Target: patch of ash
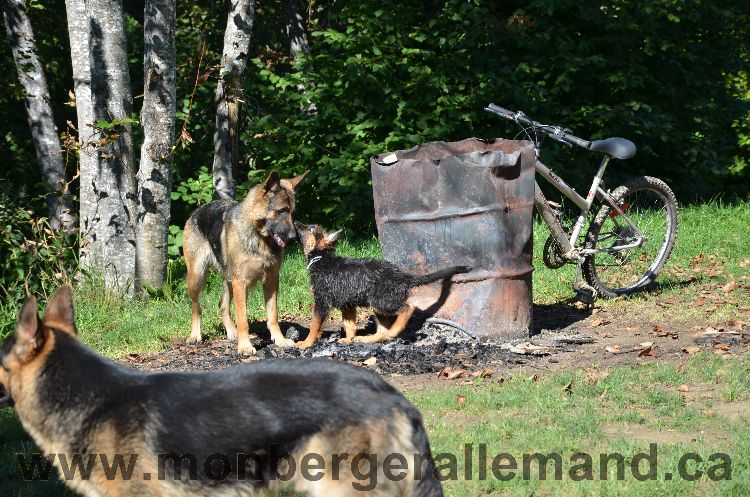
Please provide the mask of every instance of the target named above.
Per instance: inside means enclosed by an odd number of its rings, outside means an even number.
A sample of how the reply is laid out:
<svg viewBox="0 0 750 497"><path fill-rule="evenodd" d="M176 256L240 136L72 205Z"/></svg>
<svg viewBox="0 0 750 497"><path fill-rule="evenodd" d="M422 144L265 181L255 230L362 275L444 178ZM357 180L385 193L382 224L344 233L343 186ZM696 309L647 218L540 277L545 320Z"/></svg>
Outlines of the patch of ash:
<svg viewBox="0 0 750 497"><path fill-rule="evenodd" d="M188 345L182 340L173 340L164 352L147 356L132 355L122 360L135 368L152 371L182 370L193 371L207 371L245 362L286 358L313 357L325 357L360 365L364 364L382 374L398 373L404 375L412 375L438 372L447 367L470 370L531 363L549 355L572 350L580 344L594 342L594 337L570 331L556 332L547 331L528 339L497 341L479 339L447 325L429 323L417 330L407 330L394 340L378 344L350 343L337 343L342 334L335 333L322 337L311 349L279 348L266 338L254 340L257 350L256 356L243 356L236 353L236 343L223 340L213 340L199 344ZM291 326L286 334L289 339L299 338L299 331Z"/></svg>

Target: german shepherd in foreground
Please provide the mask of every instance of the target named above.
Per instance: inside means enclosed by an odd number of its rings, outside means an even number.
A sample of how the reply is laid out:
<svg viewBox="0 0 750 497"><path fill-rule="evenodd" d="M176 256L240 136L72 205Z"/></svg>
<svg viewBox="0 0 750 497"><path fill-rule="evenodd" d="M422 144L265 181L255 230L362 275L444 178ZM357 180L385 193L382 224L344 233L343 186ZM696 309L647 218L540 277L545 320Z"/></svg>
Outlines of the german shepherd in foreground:
<svg viewBox="0 0 750 497"><path fill-rule="evenodd" d="M14 334L0 344L0 409L13 404L25 429L59 469L77 457L93 466L87 479L79 471L64 483L88 497L250 496L266 490L289 489L316 497L357 496L442 497L442 490L437 478L420 412L395 389L373 373L327 359L261 361L207 373L141 373L106 360L79 343L70 288L64 285L50 298L43 320L38 317L36 299L30 297L21 308ZM118 458L125 461L112 473Z"/></svg>
<svg viewBox="0 0 750 497"><path fill-rule="evenodd" d="M346 336L338 341L343 343L352 342L377 343L394 339L403 331L414 310L414 305L407 303L410 289L471 271L467 266L456 266L422 276L406 273L387 261L372 259L355 259L339 257L335 253L336 243L342 230L330 234L318 225L307 226L295 221L295 227L306 258L314 299L314 314L308 337L295 345L303 349L311 347L319 337L322 325L333 308L341 310ZM356 307L372 307L378 322L378 330L374 335L356 336Z"/></svg>
<svg viewBox="0 0 750 497"><path fill-rule="evenodd" d="M220 306L221 317L229 340L238 339L238 353L254 355L255 349L250 342L246 307L247 293L258 281L262 281L267 315L267 325L274 343L278 346L290 346L295 344L282 335L278 321L278 305L279 273L285 245L296 238L292 217L295 207L295 191L307 173L291 179L280 179L279 174L273 171L263 183L252 188L241 203L231 200L216 200L196 209L187 220L183 235L183 248L187 269L187 285L192 304L192 326L188 344L202 341L200 299L209 267L214 266L224 275L224 288ZM237 326L232 322L229 307L234 297Z"/></svg>

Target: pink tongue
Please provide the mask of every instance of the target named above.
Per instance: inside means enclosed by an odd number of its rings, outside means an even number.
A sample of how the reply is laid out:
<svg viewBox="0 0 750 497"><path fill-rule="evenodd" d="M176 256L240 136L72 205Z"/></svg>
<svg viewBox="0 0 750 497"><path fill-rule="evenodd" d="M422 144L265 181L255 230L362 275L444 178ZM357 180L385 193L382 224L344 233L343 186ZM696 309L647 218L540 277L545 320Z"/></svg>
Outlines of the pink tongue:
<svg viewBox="0 0 750 497"><path fill-rule="evenodd" d="M277 234L273 234L273 237L279 247L283 248L285 247L285 243Z"/></svg>

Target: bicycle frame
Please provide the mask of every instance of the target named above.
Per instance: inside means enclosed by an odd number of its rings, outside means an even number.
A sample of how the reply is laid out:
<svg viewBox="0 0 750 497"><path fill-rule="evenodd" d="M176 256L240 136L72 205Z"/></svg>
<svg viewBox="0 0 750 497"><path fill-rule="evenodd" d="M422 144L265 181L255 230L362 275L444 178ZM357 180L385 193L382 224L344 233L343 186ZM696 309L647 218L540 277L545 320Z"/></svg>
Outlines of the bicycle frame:
<svg viewBox="0 0 750 497"><path fill-rule="evenodd" d="M611 195L600 187L604 173L611 157L605 156L602 161L586 197L581 196L563 180L537 159L535 165L535 170L565 196L581 209L569 239L565 233L559 221L553 212L540 189L538 182L535 182L535 206L561 249L564 258L570 260L582 260L587 256L602 252L614 252L641 246L646 240L642 233ZM577 242L595 198L599 198L603 202L607 202L628 225L633 230L636 240L628 244L614 246L603 249L587 249L580 246Z"/></svg>

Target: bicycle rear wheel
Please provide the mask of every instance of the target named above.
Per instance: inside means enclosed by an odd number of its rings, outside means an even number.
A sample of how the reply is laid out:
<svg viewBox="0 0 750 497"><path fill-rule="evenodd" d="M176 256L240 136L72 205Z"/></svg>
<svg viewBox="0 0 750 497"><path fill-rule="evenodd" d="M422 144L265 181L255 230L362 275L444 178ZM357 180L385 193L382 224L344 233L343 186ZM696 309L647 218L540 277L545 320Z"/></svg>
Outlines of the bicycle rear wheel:
<svg viewBox="0 0 750 497"><path fill-rule="evenodd" d="M601 296L610 297L628 294L645 288L654 281L663 268L673 249L678 229L678 209L676 197L667 184L656 178L644 176L632 179L612 192L612 196L620 207L638 228L646 239L640 246L628 249L599 252L587 257L583 264L583 273L586 280ZM636 239L634 231L611 205L605 204L600 209L589 227L585 240L585 249L604 249L627 244Z"/></svg>

